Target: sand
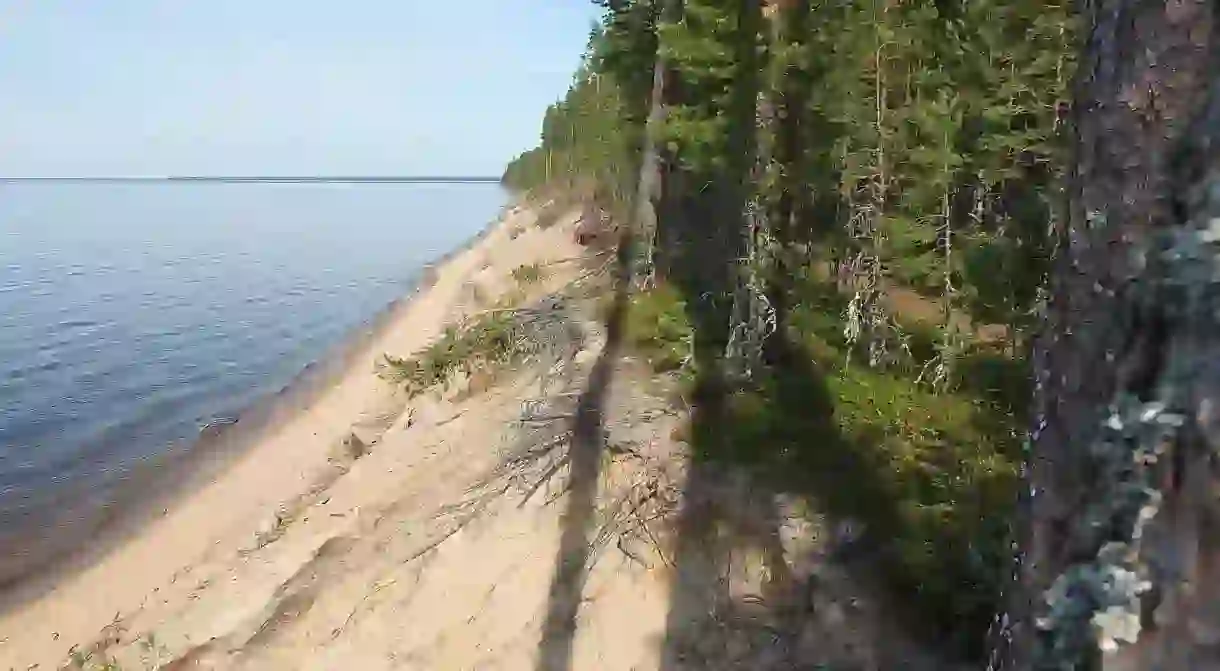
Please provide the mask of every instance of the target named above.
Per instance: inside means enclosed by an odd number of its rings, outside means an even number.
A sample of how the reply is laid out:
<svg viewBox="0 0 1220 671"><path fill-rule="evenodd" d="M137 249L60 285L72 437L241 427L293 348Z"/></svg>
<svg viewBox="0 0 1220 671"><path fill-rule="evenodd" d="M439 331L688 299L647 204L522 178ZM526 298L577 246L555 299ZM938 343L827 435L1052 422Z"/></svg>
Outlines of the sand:
<svg viewBox="0 0 1220 671"><path fill-rule="evenodd" d="M167 657L179 656L199 643L222 638L258 619L260 608L274 607L276 590L305 564L318 561L317 550L330 540L353 532L366 518L361 509L395 500L401 494L436 506L463 496L463 485L449 474L452 464L433 456L446 435L441 428L428 430L413 409L411 430L405 427L406 398L373 372L379 354L409 355L431 342L445 327L473 311L472 280L486 299L515 287L510 271L521 265L569 260L583 253L571 240L573 216L544 231L532 226L534 213L513 207L480 241L437 267L435 283L414 298L319 399L258 440L238 460L206 484L182 495L160 516L92 566L60 578L52 591L0 618L0 668L55 668L69 658L70 649L87 650L108 625L129 621L146 627ZM329 460L339 442L352 431L367 437L385 429L386 422L395 422L370 456L325 490L320 488L334 478ZM316 503L280 540L251 553L252 538L274 525L276 511L299 506L312 489ZM478 445L476 430L486 431L487 457L499 433L499 426L466 427L459 423L449 425ZM543 284L560 283L577 269L574 264L558 263ZM429 492L411 495L407 487ZM283 668L301 668L294 660Z"/></svg>
<svg viewBox="0 0 1220 671"><path fill-rule="evenodd" d="M518 292L527 303L571 283L598 261L572 240L579 219L574 211L542 230L532 209L513 208L476 244L437 266L436 282L396 313L322 395L259 437L234 463L191 490L90 567L62 574L52 591L0 617L0 669L62 668L130 669L420 669L643 670L832 668L951 668L935 660L924 661L887 622L884 605L824 561L832 546L816 512L739 474L692 470L678 433L683 416L666 387L627 352L609 346L596 310L573 313L583 336L568 368L572 393L542 384L538 365L507 372L488 384L471 379L411 399L374 373L380 354L408 355L428 345L449 326ZM576 417L576 401L597 395L600 427L568 433L569 420L523 424L524 414ZM522 287L512 270L533 263L545 269L541 281ZM539 409L522 402L547 398Z"/></svg>

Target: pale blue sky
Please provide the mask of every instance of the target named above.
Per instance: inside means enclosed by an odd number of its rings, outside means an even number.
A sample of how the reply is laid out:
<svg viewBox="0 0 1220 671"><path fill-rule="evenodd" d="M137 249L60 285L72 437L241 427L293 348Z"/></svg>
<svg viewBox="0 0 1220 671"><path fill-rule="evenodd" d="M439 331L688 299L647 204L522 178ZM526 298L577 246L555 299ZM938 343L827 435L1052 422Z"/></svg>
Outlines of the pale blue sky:
<svg viewBox="0 0 1220 671"><path fill-rule="evenodd" d="M544 107L563 93L581 56L596 10L588 0L31 0L0 0L0 175L275 174L401 174L436 173L499 174L507 159L536 142Z"/></svg>

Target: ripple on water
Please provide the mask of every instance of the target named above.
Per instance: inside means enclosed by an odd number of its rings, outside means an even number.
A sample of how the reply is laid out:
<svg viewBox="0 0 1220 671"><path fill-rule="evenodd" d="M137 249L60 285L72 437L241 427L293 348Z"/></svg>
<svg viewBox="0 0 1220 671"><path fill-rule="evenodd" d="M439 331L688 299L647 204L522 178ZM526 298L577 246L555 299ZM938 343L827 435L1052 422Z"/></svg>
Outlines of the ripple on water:
<svg viewBox="0 0 1220 671"><path fill-rule="evenodd" d="M307 365L402 292L417 268L475 234L499 209L503 197L497 187L424 188L379 186L354 193L319 187L218 189L206 186L7 186L0 208L0 386L0 583L12 576L40 552L85 537L68 534L104 509L111 491L130 470L192 440L207 417L234 414L261 395L279 390ZM404 226L403 221L428 221L430 226ZM286 243L285 234L308 231Z"/></svg>

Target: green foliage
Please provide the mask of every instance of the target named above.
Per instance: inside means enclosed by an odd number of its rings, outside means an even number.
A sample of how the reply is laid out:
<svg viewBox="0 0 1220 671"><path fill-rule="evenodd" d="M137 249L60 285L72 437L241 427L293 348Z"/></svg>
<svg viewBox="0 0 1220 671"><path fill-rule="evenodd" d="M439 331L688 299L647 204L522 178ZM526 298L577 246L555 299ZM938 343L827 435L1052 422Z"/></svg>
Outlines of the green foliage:
<svg viewBox="0 0 1220 671"><path fill-rule="evenodd" d="M736 61L732 43L736 33L738 12L732 10L732 5L716 0L687 0L684 4L684 22L673 24L660 24L659 31L661 52L681 75L684 95L688 103L668 108L660 139L687 169L698 175L707 175L716 170L724 168L729 160L729 108L734 85Z"/></svg>
<svg viewBox="0 0 1220 671"><path fill-rule="evenodd" d="M1033 326L1039 293L1056 238L1064 150L1062 116L1073 67L1074 26L1066 0L1042 2L989 0L858 0L767 3L770 17L754 31L748 2L685 0L670 7L660 0L603 0L603 24L593 33L585 62L566 98L547 110L540 146L510 164L504 182L521 190L558 190L600 200L617 220L630 223L630 195L634 192L655 63L665 64L664 121L657 131L666 158L655 254L690 265L661 286L634 296L627 317L628 340L655 368L697 377L692 343L707 351L719 350L723 298L750 273L720 270L739 258L737 241L756 234L757 250L747 261L766 278L767 299L776 308L777 338L793 341L799 365L773 367L731 394L730 426L714 428L726 438L699 442L709 458L760 464L788 474L836 513L862 518L889 541L883 563L893 587L918 607L938 633L977 651L1005 566L1004 529L1010 520L1018 435L1028 384L1020 354ZM805 271L815 259L846 259L863 250L878 256L881 287L908 287L937 299L937 324L895 316L908 354L875 368L849 367L843 320L848 297ZM931 361L954 358L948 380L934 394L920 376ZM965 324L1001 325L1009 341L998 346ZM756 82L742 69L756 55L762 76ZM741 110L758 86L754 119ZM731 250L724 264L711 257L723 247ZM747 221L766 228L742 235ZM749 206L755 217L728 216Z"/></svg>
<svg viewBox="0 0 1220 671"><path fill-rule="evenodd" d="M846 298L806 279L800 305L794 311L789 336L797 341L798 360L730 396L727 414L715 423L716 440L696 441L702 459L773 474L784 487L814 496L834 515L862 521L882 543L877 561L886 579L934 633L967 647L977 644L997 604L1007 544L1004 525L1013 513L1018 453L1014 418L1006 402L1022 391L1024 380L1000 357L985 357L981 351L970 359L968 380L951 393L936 394L916 382L914 370L879 371L843 364L844 344L839 317ZM664 285L633 297L627 318L627 341L659 372L677 370L689 380L692 331L682 296L674 288Z"/></svg>
<svg viewBox="0 0 1220 671"><path fill-rule="evenodd" d="M508 165L501 182L514 191L541 193L564 199L589 198L620 218L628 215L635 184L639 150L643 129L643 120L625 99L614 74L593 69L594 64L607 62L596 47L609 44L600 31L591 38L591 51L564 98L549 107L544 115L540 145L521 154Z"/></svg>
<svg viewBox="0 0 1220 671"><path fill-rule="evenodd" d="M402 385L411 398L439 385L446 385L455 373L471 374L477 371L492 369L508 362L517 354L517 341L512 319L503 310L484 314L465 326L449 326L440 338L415 357L400 358L385 354L381 374L383 378Z"/></svg>
<svg viewBox="0 0 1220 671"><path fill-rule="evenodd" d="M662 285L649 291L636 294L632 298L626 316L626 339L648 362L657 372L669 372L689 367L692 353L692 329L681 294L670 285Z"/></svg>
<svg viewBox="0 0 1220 671"><path fill-rule="evenodd" d="M637 144L642 138L638 135L643 128L647 113L653 80L653 68L658 46L656 26L659 18L659 9L655 0L594 0L606 10L599 30L594 32L590 40L589 61L591 70L602 73L613 73L620 84L624 105L624 127L634 129L634 140Z"/></svg>
<svg viewBox="0 0 1220 671"><path fill-rule="evenodd" d="M1009 432L996 429L998 422L1012 428L989 407L975 402L973 389L938 395L918 384L910 374L844 365L833 318L814 304L797 310L791 335L801 339L799 360L778 370L755 387L737 392L717 430L723 436L707 459L745 465L775 474L793 490L810 493L834 516L862 521L878 545L874 559L884 578L927 632L966 648L977 645L997 606L1007 544L1005 523L1012 517L1016 477L1016 448Z"/></svg>
<svg viewBox="0 0 1220 671"><path fill-rule="evenodd" d="M522 265L515 268L511 271L511 275L517 284L526 287L534 285L542 281L546 271L537 263Z"/></svg>

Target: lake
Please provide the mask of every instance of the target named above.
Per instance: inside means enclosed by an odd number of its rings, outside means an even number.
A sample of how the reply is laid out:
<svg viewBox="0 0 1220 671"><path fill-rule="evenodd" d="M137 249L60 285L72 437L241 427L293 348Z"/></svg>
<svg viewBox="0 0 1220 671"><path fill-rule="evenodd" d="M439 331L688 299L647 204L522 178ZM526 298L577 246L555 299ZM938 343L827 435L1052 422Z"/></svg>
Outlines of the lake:
<svg viewBox="0 0 1220 671"><path fill-rule="evenodd" d="M89 538L132 473L170 452L186 450L209 420L231 417L292 381L306 366L339 346L347 335L411 289L422 267L484 229L508 200L498 184L244 184L146 183L0 183L0 583L14 579L35 564Z"/></svg>

